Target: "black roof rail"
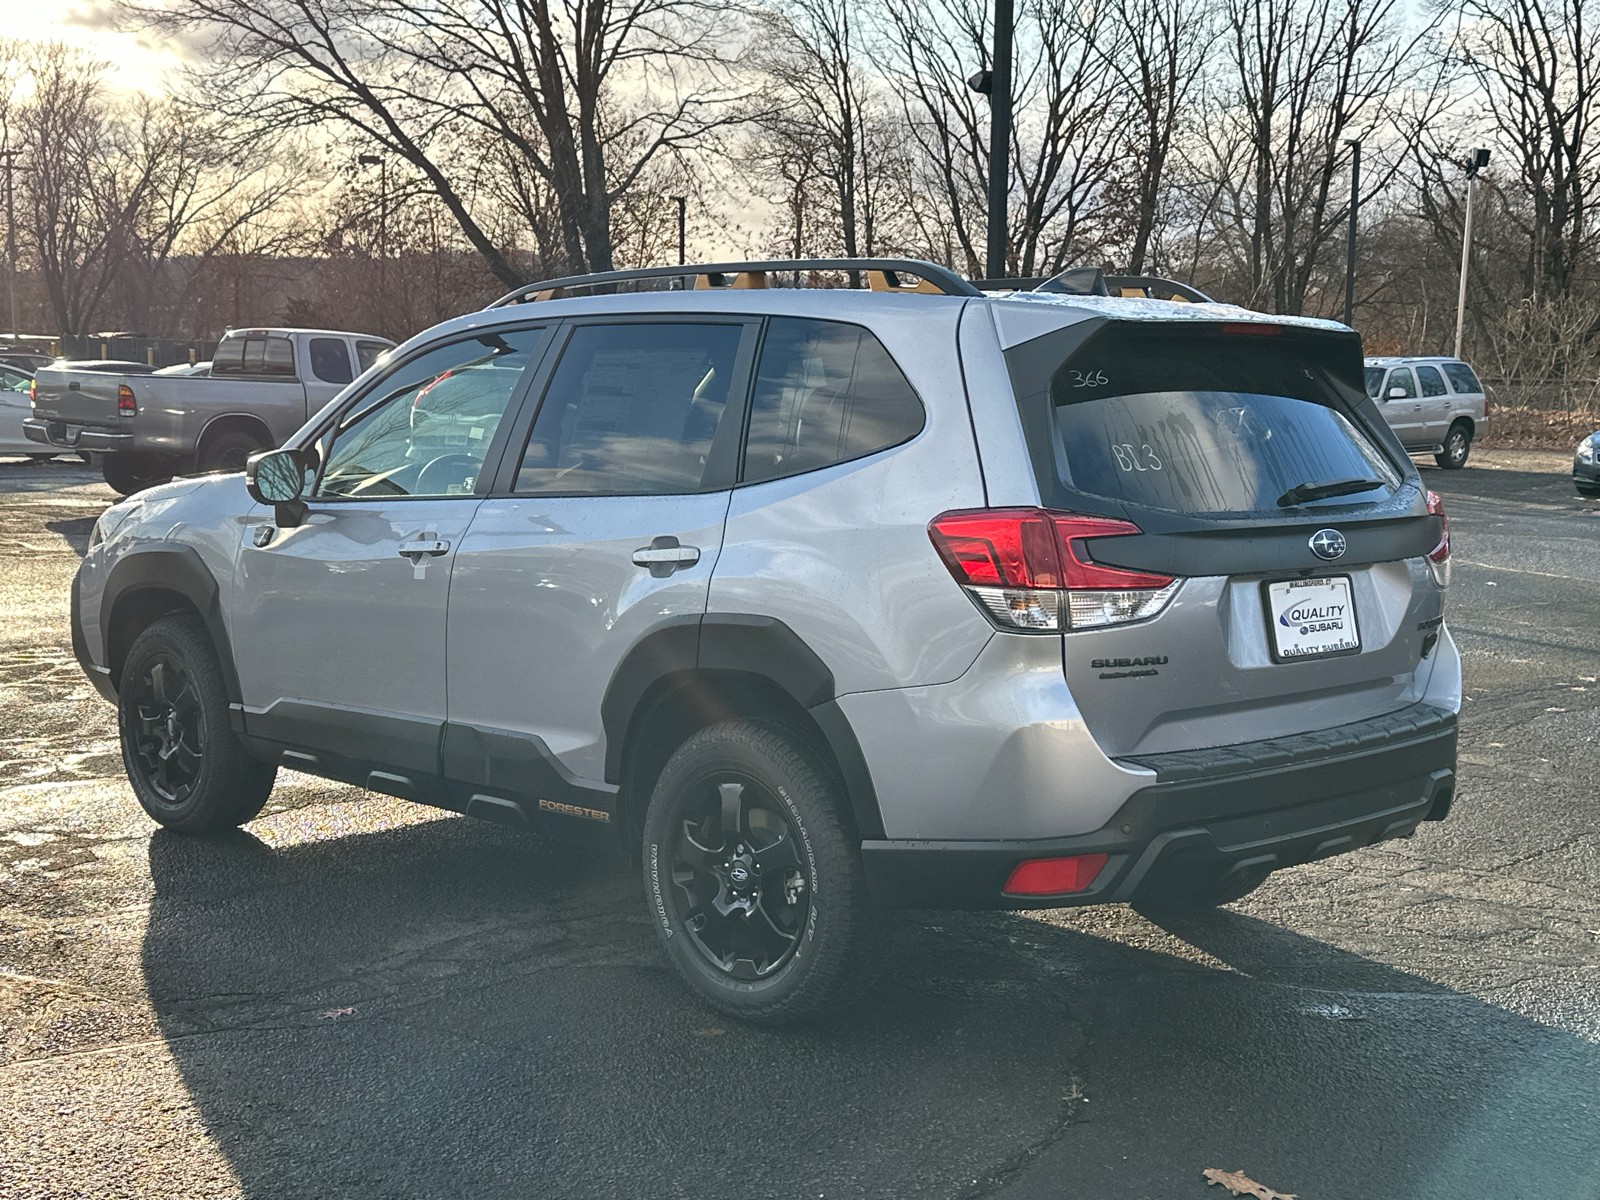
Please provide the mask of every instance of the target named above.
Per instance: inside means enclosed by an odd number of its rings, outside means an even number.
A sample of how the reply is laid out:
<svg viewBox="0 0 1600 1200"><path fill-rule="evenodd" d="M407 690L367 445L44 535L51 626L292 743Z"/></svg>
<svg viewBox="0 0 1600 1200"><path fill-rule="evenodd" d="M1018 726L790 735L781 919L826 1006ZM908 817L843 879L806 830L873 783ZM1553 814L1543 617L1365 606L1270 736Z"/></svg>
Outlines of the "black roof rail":
<svg viewBox="0 0 1600 1200"><path fill-rule="evenodd" d="M920 260L896 258L843 258L774 260L642 268L570 276L534 282L515 289L487 306L491 309L525 301L563 298L568 289L653 279L694 278L696 291L726 287L738 289L765 288L768 273L823 271L857 271L867 273L869 290L973 297L982 295L976 287L943 266ZM921 282L912 285L901 281L900 275L916 276Z"/></svg>

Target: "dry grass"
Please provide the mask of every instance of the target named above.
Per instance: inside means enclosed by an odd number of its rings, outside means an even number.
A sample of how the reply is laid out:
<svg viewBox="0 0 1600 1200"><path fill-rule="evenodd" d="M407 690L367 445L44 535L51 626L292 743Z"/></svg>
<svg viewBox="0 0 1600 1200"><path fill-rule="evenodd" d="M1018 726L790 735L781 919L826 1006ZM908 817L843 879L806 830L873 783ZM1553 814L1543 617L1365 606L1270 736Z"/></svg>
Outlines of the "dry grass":
<svg viewBox="0 0 1600 1200"><path fill-rule="evenodd" d="M1570 451L1579 440L1600 428L1600 412L1583 409L1570 410L1491 405L1488 416L1490 434L1478 443L1481 447L1495 449L1542 449Z"/></svg>

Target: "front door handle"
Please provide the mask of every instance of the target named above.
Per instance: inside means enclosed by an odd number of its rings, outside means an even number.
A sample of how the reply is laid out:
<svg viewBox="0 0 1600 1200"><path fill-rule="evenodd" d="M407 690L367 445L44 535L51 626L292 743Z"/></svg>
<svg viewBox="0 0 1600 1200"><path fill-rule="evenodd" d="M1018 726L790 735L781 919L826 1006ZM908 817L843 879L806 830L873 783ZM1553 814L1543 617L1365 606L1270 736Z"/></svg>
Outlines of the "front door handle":
<svg viewBox="0 0 1600 1200"><path fill-rule="evenodd" d="M398 545L398 552L400 556L413 558L414 561L423 556L439 556L448 552L450 548L450 542L442 540L418 540L409 542L403 542Z"/></svg>
<svg viewBox="0 0 1600 1200"><path fill-rule="evenodd" d="M661 578L669 576L678 569L689 567L699 562L700 548L680 544L676 537L660 536L653 539L650 546L637 549L632 553L632 562L637 566L649 568L652 577Z"/></svg>

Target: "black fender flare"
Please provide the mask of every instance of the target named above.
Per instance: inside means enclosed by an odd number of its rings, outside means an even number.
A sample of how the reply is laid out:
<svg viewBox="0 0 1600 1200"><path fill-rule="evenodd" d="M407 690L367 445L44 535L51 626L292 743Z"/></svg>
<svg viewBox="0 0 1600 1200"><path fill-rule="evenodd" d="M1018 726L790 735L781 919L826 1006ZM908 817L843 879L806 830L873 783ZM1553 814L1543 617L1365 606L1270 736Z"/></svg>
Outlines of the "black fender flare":
<svg viewBox="0 0 1600 1200"><path fill-rule="evenodd" d="M869 769L848 719L836 701L833 673L812 648L784 622L772 617L732 613L711 613L681 618L659 625L635 644L617 665L602 701L601 716L606 738L605 779L612 783L622 783L625 749L630 727L651 689L669 676L698 670L757 676L776 686L813 720L839 766L861 837L883 838L882 817Z"/></svg>
<svg viewBox="0 0 1600 1200"><path fill-rule="evenodd" d="M220 608L220 593L216 580L197 551L189 546L161 543L130 550L120 557L111 570L102 594L98 623L108 667L116 669L111 660L111 627L119 602L129 595L146 590L165 590L178 593L195 609L205 625L217 654L230 704L242 704L242 694L227 632Z"/></svg>

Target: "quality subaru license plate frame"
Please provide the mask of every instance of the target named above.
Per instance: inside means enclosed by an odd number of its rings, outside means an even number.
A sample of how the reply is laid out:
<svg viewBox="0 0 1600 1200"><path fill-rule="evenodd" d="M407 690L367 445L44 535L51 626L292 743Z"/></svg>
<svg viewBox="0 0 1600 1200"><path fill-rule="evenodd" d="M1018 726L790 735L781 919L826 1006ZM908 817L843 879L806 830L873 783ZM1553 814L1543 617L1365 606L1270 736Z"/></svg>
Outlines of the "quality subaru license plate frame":
<svg viewBox="0 0 1600 1200"><path fill-rule="evenodd" d="M1263 610L1269 634L1268 647L1273 663L1285 665L1353 655L1361 653L1360 627L1352 579L1347 573L1305 578L1265 580L1261 585ZM1341 584L1354 645L1295 652L1291 641L1291 652L1285 654L1280 634L1278 617L1295 603L1294 592ZM1295 641L1310 634L1297 634ZM1293 633L1293 627L1286 626L1285 631Z"/></svg>

